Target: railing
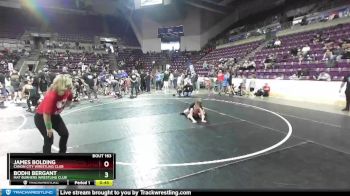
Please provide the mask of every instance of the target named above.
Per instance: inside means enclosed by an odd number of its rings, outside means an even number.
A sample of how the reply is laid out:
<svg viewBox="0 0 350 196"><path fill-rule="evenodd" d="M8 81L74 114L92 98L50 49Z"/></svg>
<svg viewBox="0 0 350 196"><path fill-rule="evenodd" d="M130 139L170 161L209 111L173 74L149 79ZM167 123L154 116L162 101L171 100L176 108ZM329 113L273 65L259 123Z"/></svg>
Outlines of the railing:
<svg viewBox="0 0 350 196"><path fill-rule="evenodd" d="M330 15L337 11L339 18L349 18L350 16L350 5L345 5L347 6L342 6L340 7L327 10L320 12L313 13L305 16L301 16L296 18L292 21L290 21L283 23L274 22L276 23L271 22L275 19L271 20L266 20L261 23L247 27L240 27L243 32L235 35L226 34L223 38L219 39L216 41L216 45L223 45L229 43L233 41L238 41L243 39L247 39L251 37L259 36L264 35L270 30L268 29L275 31L284 31L289 29L293 29L295 21L296 20L300 20L304 17L309 18L307 26L308 25L322 22L321 19L323 18L327 18L327 21ZM259 28L260 32L261 33L255 34L258 30ZM238 40L234 38L239 38ZM230 39L231 36L231 41Z"/></svg>
<svg viewBox="0 0 350 196"><path fill-rule="evenodd" d="M0 39L0 49L6 49L4 48L11 49L17 49L17 50L25 48L25 44L22 41L14 39Z"/></svg>

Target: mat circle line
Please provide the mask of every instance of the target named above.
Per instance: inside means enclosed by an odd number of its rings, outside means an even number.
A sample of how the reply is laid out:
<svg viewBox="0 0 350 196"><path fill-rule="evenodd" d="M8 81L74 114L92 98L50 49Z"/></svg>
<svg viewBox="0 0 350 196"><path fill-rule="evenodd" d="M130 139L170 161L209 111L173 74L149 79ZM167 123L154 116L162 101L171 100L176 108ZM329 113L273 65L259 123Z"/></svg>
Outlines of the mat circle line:
<svg viewBox="0 0 350 196"><path fill-rule="evenodd" d="M214 99L201 99L203 100L220 102L240 105L253 108L267 112L273 114L281 119L287 124L288 128L288 132L282 140L275 144L271 146L261 150L251 153L229 158L213 160L209 161L192 162L182 163L171 163L167 164L167 163L152 164L153 167L174 167L193 166L213 164L228 162L254 157L272 150L280 146L284 143L291 137L293 130L291 123L287 119L275 112L256 106L237 102ZM115 103L132 101L136 101L134 100L118 100L110 102L84 107L61 114L64 116L79 111L93 107ZM143 98L139 99L135 99L138 101L145 100L184 100L179 98ZM134 166L142 166L149 163L138 163L120 162L116 162L117 165ZM52 146L56 149L59 149L55 146Z"/></svg>

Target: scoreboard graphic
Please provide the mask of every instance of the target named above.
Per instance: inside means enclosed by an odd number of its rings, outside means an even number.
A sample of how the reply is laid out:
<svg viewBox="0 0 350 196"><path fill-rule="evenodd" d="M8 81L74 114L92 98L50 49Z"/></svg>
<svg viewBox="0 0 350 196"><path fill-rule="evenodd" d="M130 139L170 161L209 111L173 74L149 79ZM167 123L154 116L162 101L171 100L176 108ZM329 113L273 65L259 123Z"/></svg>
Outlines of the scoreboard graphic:
<svg viewBox="0 0 350 196"><path fill-rule="evenodd" d="M116 157L114 153L99 153L77 154L52 154L10 153L7 155L8 165L7 178L11 185L83 185L108 186L112 186L116 175L116 170L115 165L116 161Z"/></svg>
<svg viewBox="0 0 350 196"><path fill-rule="evenodd" d="M183 25L178 26L166 27L158 28L158 38L171 37L177 37L184 36L184 30Z"/></svg>

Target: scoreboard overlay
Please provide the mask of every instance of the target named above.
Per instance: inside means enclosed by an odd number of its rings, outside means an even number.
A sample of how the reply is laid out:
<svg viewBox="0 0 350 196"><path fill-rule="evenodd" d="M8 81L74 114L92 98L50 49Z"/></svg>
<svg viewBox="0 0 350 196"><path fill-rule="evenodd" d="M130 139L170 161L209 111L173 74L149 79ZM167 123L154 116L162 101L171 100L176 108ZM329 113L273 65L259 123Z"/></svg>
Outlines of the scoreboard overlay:
<svg viewBox="0 0 350 196"><path fill-rule="evenodd" d="M7 172L7 178L10 182L10 185L98 185L103 186L104 184L108 187L115 178L116 174L115 165L116 161L116 157L114 153L80 153L58 154L47 154L25 153L8 153L7 156L8 161Z"/></svg>

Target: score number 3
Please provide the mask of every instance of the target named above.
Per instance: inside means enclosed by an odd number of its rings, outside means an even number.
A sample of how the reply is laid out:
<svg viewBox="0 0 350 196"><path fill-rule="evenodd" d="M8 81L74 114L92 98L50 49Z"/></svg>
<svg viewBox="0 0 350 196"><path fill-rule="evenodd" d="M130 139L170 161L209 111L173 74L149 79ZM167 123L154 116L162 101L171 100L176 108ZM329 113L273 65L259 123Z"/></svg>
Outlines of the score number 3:
<svg viewBox="0 0 350 196"><path fill-rule="evenodd" d="M109 167L109 162L107 161L104 162L104 167ZM105 172L105 176L103 177L108 178L109 176L108 172Z"/></svg>

